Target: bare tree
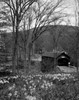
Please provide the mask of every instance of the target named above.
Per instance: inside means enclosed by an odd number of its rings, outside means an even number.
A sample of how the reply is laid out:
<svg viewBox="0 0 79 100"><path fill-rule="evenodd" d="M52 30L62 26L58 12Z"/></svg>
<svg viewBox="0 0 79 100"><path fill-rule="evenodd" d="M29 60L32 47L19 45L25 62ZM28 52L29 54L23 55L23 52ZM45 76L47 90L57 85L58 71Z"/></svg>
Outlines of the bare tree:
<svg viewBox="0 0 79 100"><path fill-rule="evenodd" d="M32 52L34 42L47 30L48 26L53 24L53 26L55 22L62 18L69 16L68 14L64 13L61 12L66 8L68 7L60 7L62 6L64 1L62 0L58 0L58 1L54 3L52 0L51 4L49 1L48 3L46 2L43 4L39 4L41 3L37 2L31 6L28 12L28 17L26 13L26 15L24 23L25 23L24 26L24 30L27 29L27 34L24 40L22 37L22 39L25 45L23 46L25 47L22 47L19 43L19 45L21 48L25 48L26 46L25 52L25 54L27 50L28 54L27 52L28 56L29 62L30 65L31 50ZM26 56L25 58L25 63L26 61ZM58 37L57 40L58 42ZM26 24L25 22L26 20ZM26 29L25 27L26 25Z"/></svg>
<svg viewBox="0 0 79 100"><path fill-rule="evenodd" d="M7 12L8 11L10 12L6 13L7 19L8 19L10 23L11 21L12 29L12 33L13 49L12 47L13 53L13 58L12 56L13 60L12 59L13 63L13 68L14 72L15 72L17 64L17 59L18 49L18 45L21 47L19 43L18 44L19 39L19 31L22 25L21 24L22 21L22 24L24 19L24 30L23 28L24 32L24 46L21 48L24 48L25 62L24 60L25 64L24 65L26 69L26 51L27 51L29 62L30 65L30 57L32 49L34 43L43 32L47 30L48 25L54 24L55 22L63 17L67 17L68 15L66 13L62 13L63 9L67 8L66 7L62 7L64 1L62 0L57 0L57 2L53 2L53 0L50 4L50 2L47 2L40 4L41 3L37 0L36 3L36 8L34 2L36 0L29 1L31 0L0 0L1 1L5 3L7 7L6 8ZM25 34L25 29L28 29L27 34ZM29 30L33 27L32 31ZM47 27L44 27L45 26Z"/></svg>
<svg viewBox="0 0 79 100"><path fill-rule="evenodd" d="M29 1L31 0L1 0L1 2L4 2L6 4L7 8L8 10L9 8L9 14L8 18L9 18L12 24L12 37L13 41L12 39L13 43L13 50L12 48L13 52L13 60L12 58L13 64L13 72L17 71L16 70L15 66L17 66L16 62L17 64L17 55L16 57L18 50L17 51L18 46L18 42L19 30L19 26L23 18L23 17L28 10L31 5L34 1L34 0ZM7 13L6 14L7 16Z"/></svg>

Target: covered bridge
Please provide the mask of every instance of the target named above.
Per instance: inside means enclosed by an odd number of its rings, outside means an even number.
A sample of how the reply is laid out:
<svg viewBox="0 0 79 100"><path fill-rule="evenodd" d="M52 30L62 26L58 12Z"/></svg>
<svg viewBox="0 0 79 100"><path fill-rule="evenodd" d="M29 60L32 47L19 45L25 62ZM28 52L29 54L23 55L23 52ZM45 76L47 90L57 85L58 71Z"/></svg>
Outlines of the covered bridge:
<svg viewBox="0 0 79 100"><path fill-rule="evenodd" d="M50 52L46 52L42 54L41 68L41 71L44 72L48 72L53 70L55 66L56 67L58 65L59 66L69 66L70 58L70 56L64 52L60 53L61 54L57 53ZM55 64L56 64L56 65L55 65Z"/></svg>

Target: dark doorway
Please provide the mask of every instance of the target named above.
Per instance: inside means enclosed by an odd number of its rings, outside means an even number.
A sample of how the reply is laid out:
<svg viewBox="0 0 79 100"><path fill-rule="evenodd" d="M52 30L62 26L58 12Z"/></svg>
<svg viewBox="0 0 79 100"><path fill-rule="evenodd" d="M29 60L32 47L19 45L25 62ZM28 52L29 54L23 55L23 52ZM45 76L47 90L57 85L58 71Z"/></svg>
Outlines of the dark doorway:
<svg viewBox="0 0 79 100"><path fill-rule="evenodd" d="M70 56L64 52L60 54L57 58L57 65L60 66L68 66L70 61Z"/></svg>

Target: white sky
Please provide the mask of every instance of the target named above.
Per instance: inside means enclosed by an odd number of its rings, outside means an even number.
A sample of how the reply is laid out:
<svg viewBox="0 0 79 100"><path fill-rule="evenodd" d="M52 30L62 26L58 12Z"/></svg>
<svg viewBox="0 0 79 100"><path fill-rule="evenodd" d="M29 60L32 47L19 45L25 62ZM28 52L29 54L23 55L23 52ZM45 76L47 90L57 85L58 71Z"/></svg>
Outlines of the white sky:
<svg viewBox="0 0 79 100"><path fill-rule="evenodd" d="M73 16L65 19L65 21L70 21L70 25L69 23L67 24L66 22L62 22L63 25L67 25L65 24L69 25L76 26L75 13L75 9L76 11L75 6L75 0L63 0L65 6L67 6L67 9L63 11L66 13L74 15ZM47 1L45 2L50 1L54 1L52 0L41 0L41 2ZM55 1L57 0L53 0ZM0 4L0 6L1 6L1 5Z"/></svg>
<svg viewBox="0 0 79 100"><path fill-rule="evenodd" d="M67 6L67 8L68 9L64 10L64 12L70 14L74 14L72 15L74 16L70 17L69 18L71 25L75 26L76 24L77 26L77 23L75 19L75 12L76 8L75 5L76 7L75 1L77 0L63 0L65 6ZM46 1L48 0L42 0L41 1L45 2ZM49 0L47 1L52 1L54 0ZM65 24L65 22L62 23Z"/></svg>

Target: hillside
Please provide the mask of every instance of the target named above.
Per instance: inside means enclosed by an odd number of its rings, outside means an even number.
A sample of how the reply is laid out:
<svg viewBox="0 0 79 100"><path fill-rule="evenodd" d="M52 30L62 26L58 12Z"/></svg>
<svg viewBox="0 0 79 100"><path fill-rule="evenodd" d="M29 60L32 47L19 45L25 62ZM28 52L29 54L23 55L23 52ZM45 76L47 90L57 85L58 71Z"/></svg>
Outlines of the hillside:
<svg viewBox="0 0 79 100"><path fill-rule="evenodd" d="M44 29L46 29L46 31L44 31L41 35L34 43L34 49L35 53L39 53L41 51L47 51L49 52L54 50L52 49L57 49L61 51L62 50L66 51L71 56L73 61L75 61L76 64L76 46L78 42L77 40L79 36L76 36L79 34L77 34L79 30L79 29L78 27L70 26L54 25L56 26L49 25L51 26L44 26ZM12 33L3 33L6 34L6 38L4 39L7 45L7 48L9 52L12 52L12 38L11 40ZM19 39L18 39L20 46L21 47L23 46L23 39L25 38L24 35L23 31L20 31L19 34ZM23 58L23 52L22 48L19 49L21 49L21 53L20 53ZM32 34L33 30L32 28L30 31L31 35L30 36L31 39L31 36L33 33ZM1 38L2 36L2 41L4 37L4 36L2 32ZM28 30L24 32L26 33L27 34L29 30Z"/></svg>

